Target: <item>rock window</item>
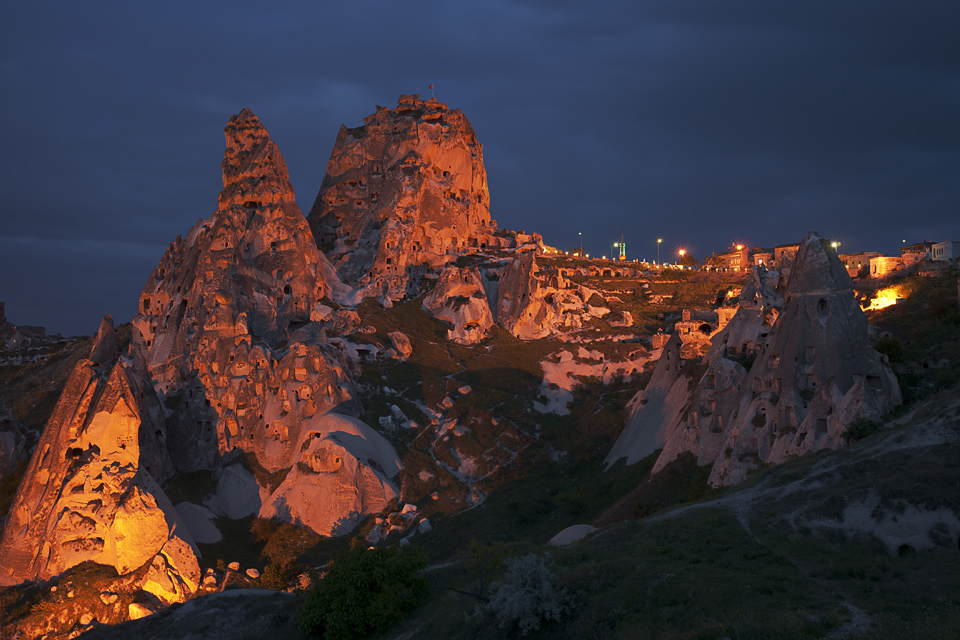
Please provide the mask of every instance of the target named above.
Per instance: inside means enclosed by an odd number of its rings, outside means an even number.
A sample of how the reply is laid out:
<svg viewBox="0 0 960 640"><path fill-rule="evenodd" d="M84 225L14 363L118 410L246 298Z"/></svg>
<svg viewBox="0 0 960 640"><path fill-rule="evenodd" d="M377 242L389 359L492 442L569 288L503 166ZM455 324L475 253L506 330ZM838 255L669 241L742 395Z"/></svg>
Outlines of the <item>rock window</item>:
<svg viewBox="0 0 960 640"><path fill-rule="evenodd" d="M290 295L292 292L291 286L289 285L285 285L284 288L284 294L286 295Z"/></svg>
<svg viewBox="0 0 960 640"><path fill-rule="evenodd" d="M816 426L815 437L819 438L822 435L827 433L827 422L826 418L818 418L816 422Z"/></svg>
<svg viewBox="0 0 960 640"><path fill-rule="evenodd" d="M143 300L143 307L142 311L145 313L149 310L150 306L150 298L146 296Z"/></svg>
<svg viewBox="0 0 960 640"><path fill-rule="evenodd" d="M814 346L807 346L805 349L805 361L808 363L813 363L815 359L816 355L816 350Z"/></svg>
<svg viewBox="0 0 960 640"><path fill-rule="evenodd" d="M827 312L828 308L828 304L826 299L821 298L817 304L817 309L818 313L823 313Z"/></svg>
<svg viewBox="0 0 960 640"><path fill-rule="evenodd" d="M704 335L709 335L712 331L712 327L708 324L702 324L699 328L699 332Z"/></svg>

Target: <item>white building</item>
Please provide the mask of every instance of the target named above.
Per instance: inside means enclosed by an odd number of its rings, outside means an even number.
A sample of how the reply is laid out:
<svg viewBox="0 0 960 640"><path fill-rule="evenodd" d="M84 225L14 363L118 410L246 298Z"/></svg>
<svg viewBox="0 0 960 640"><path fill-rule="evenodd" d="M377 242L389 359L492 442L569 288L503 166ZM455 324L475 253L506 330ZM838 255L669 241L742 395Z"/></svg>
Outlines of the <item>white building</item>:
<svg viewBox="0 0 960 640"><path fill-rule="evenodd" d="M931 256L932 260L945 261L960 259L960 241L952 240L934 244L931 251Z"/></svg>

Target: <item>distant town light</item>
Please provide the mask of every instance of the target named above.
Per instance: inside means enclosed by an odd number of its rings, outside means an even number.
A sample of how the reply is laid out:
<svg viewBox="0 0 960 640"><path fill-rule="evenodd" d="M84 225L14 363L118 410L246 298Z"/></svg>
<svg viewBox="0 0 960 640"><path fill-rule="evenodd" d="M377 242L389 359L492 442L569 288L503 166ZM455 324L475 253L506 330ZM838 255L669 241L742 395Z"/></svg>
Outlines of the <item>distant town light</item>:
<svg viewBox="0 0 960 640"><path fill-rule="evenodd" d="M743 249L744 245L741 244L737 244L736 247L737 250L739 251Z"/></svg>

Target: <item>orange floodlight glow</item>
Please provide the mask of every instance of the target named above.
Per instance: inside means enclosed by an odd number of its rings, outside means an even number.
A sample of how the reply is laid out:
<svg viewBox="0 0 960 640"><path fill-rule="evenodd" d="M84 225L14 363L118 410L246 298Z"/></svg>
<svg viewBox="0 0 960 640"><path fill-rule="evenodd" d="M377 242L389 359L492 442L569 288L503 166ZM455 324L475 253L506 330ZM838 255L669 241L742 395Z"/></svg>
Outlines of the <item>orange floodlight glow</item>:
<svg viewBox="0 0 960 640"><path fill-rule="evenodd" d="M899 287L895 286L882 289L877 291L876 296L871 302L871 303L867 310L879 310L896 304L901 297Z"/></svg>

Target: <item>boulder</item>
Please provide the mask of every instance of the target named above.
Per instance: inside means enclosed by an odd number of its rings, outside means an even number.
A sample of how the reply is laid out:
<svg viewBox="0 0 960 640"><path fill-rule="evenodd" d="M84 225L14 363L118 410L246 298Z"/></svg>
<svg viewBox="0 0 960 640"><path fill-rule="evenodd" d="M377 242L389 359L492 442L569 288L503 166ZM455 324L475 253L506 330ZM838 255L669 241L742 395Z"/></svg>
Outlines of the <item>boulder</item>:
<svg viewBox="0 0 960 640"><path fill-rule="evenodd" d="M157 612L157 607L140 603L130 603L128 607L128 616L130 620L137 620L152 615Z"/></svg>
<svg viewBox="0 0 960 640"><path fill-rule="evenodd" d="M408 359L412 354L412 346L408 336L404 333L399 331L389 332L388 334L394 349L400 359Z"/></svg>
<svg viewBox="0 0 960 640"><path fill-rule="evenodd" d="M186 601L195 593L200 583L201 575L198 563L190 545L178 536L172 536L163 546L158 554L154 558L141 585L142 590L154 595L165 605Z"/></svg>
<svg viewBox="0 0 960 640"><path fill-rule="evenodd" d="M306 525L321 535L334 536L350 532L365 515L378 512L400 494L390 480L400 472L402 465L391 445L379 434L355 418L330 413L306 420L296 450L301 452L298 462L260 509L259 516L263 518L277 518Z"/></svg>
<svg viewBox="0 0 960 640"><path fill-rule="evenodd" d="M436 318L452 325L447 334L447 339L460 344L476 344L484 338L488 329L493 325L493 320L479 271L475 268L460 268L451 264L443 270L435 287L423 300L423 307Z"/></svg>
<svg viewBox="0 0 960 640"><path fill-rule="evenodd" d="M203 544L212 544L222 540L222 535L212 520L216 515L208 508L187 502L184 502L174 506L181 519L185 524L191 537L195 542Z"/></svg>
<svg viewBox="0 0 960 640"><path fill-rule="evenodd" d="M240 463L229 465L221 469L218 476L216 493L205 504L217 515L237 520L258 512L261 506L260 489L255 477Z"/></svg>

